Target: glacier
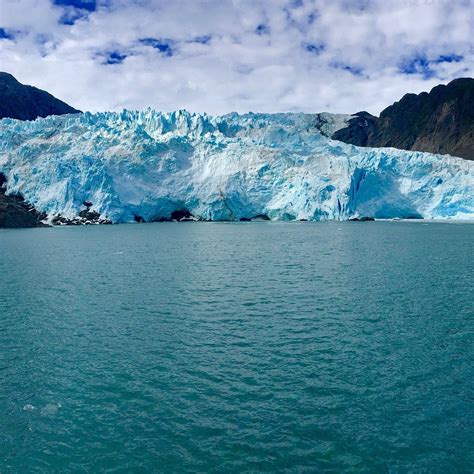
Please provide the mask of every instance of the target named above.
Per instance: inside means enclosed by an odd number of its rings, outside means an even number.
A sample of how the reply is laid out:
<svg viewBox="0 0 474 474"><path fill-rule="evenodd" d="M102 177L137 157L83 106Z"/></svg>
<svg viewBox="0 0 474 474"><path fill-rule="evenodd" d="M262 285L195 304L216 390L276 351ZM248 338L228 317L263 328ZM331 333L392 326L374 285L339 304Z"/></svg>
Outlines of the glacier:
<svg viewBox="0 0 474 474"><path fill-rule="evenodd" d="M70 218L78 215L85 200L90 201L94 211L116 223L133 222L139 216L147 222L170 216L173 211L184 209L204 220L237 220L264 214L273 220L345 220L360 216L379 218L474 219L474 162L455 157L385 148L362 148L329 139L333 132L347 123L348 115L290 113L272 114L231 114L216 116L179 111L164 113L150 109L143 111L88 113L40 118L34 121L0 120L0 170L8 180L8 193L21 195L38 210L50 216L60 215Z"/></svg>

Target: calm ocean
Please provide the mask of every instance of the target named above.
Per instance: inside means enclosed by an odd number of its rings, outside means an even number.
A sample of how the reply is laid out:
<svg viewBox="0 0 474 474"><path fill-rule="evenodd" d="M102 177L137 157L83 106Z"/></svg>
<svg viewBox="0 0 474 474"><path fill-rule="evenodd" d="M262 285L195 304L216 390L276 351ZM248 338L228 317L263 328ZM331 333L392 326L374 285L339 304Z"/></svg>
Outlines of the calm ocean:
<svg viewBox="0 0 474 474"><path fill-rule="evenodd" d="M461 223L371 222L365 223L182 223L0 230L0 472L161 472L314 471L468 473L474 472L474 296L474 225Z"/></svg>

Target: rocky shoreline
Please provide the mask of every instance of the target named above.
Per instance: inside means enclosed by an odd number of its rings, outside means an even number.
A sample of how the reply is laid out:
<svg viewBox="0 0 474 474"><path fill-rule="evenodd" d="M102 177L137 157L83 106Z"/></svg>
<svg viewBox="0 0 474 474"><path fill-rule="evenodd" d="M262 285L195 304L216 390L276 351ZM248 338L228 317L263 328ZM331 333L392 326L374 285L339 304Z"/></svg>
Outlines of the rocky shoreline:
<svg viewBox="0 0 474 474"><path fill-rule="evenodd" d="M55 215L49 220L47 213L37 211L34 206L27 202L21 194L7 194L7 180L4 174L0 172L0 228L24 228L45 227L71 225L97 225L112 224L112 221L107 218L102 217L97 211L91 210L92 203L88 201L83 202L85 209L80 211L78 216L73 218L67 218L59 214Z"/></svg>
<svg viewBox="0 0 474 474"><path fill-rule="evenodd" d="M6 177L0 172L0 227L7 228L21 228L44 227L49 226L43 222L47 217L45 213L38 212L35 208L25 201L23 197L19 194L13 195L6 195Z"/></svg>
<svg viewBox="0 0 474 474"><path fill-rule="evenodd" d="M71 218L67 218L59 214L54 215L50 222L53 226L76 225L106 225L114 223L106 217L102 217L100 213L91 209L93 203L89 201L84 201L83 203L84 209L80 211L77 217Z"/></svg>

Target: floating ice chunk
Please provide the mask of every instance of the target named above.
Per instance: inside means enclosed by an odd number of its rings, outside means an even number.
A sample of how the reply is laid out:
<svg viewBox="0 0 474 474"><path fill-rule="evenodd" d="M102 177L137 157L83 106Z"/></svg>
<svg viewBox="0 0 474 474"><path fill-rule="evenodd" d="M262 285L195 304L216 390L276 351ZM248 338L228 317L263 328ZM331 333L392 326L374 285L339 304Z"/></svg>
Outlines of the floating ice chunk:
<svg viewBox="0 0 474 474"><path fill-rule="evenodd" d="M44 406L41 410L41 415L48 416L56 415L58 411L62 406L60 403L49 403Z"/></svg>

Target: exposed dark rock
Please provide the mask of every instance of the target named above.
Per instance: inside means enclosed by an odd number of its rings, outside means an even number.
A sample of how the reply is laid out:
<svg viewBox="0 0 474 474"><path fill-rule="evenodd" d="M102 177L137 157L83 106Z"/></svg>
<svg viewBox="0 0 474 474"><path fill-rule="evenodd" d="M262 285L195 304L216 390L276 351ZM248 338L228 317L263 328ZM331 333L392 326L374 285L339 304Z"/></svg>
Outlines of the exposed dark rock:
<svg viewBox="0 0 474 474"><path fill-rule="evenodd" d="M55 215L52 219L52 224L57 226L72 225L86 225L109 224L113 223L107 218L101 217L100 213L94 210L89 209L93 206L92 201L84 201L83 205L87 208L80 211L77 217L69 218L65 217L60 214Z"/></svg>
<svg viewBox="0 0 474 474"><path fill-rule="evenodd" d="M247 222L251 221L251 219L246 217L244 217L240 218L240 221L243 222Z"/></svg>
<svg viewBox="0 0 474 474"><path fill-rule="evenodd" d="M52 217L51 223L56 226L61 225L67 225L70 223L69 219L66 218L59 214L56 215Z"/></svg>
<svg viewBox="0 0 474 474"><path fill-rule="evenodd" d="M60 214L53 216L51 223L55 226L64 226L87 225L101 225L112 224L112 221L106 218L103 218L96 212L90 213L88 217L84 217L80 215L76 217L70 218L65 217ZM92 218L91 214L94 214L95 218ZM85 210L80 212L86 212Z"/></svg>
<svg viewBox="0 0 474 474"><path fill-rule="evenodd" d="M7 228L22 228L43 227L48 226L42 222L47 216L43 213L38 212L36 209L24 200L23 196L18 194L14 195L6 195L6 185L7 181L4 174L0 172L0 227Z"/></svg>
<svg viewBox="0 0 474 474"><path fill-rule="evenodd" d="M146 222L144 218L141 216L137 214L135 214L134 217L134 221L138 223L144 223Z"/></svg>
<svg viewBox="0 0 474 474"><path fill-rule="evenodd" d="M90 221L94 221L100 219L100 214L96 211L91 211L88 209L87 209L79 212L79 217Z"/></svg>
<svg viewBox="0 0 474 474"><path fill-rule="evenodd" d="M360 112L349 122L349 126L334 133L331 138L360 146L381 147L393 147L408 150L422 151L456 156L474 160L474 78L460 78L452 81L447 85L439 85L432 89L430 93L412 94L407 94L399 101L382 111L379 118L373 116L365 112Z"/></svg>
<svg viewBox="0 0 474 474"><path fill-rule="evenodd" d="M43 215L39 213L32 207L28 205L23 205L14 200L9 200L10 197L0 192L0 228L22 228L43 227L47 225L41 222Z"/></svg>
<svg viewBox="0 0 474 474"><path fill-rule="evenodd" d="M372 217L364 216L360 217L354 217L349 219L349 221L364 222L374 221L376 220Z"/></svg>
<svg viewBox="0 0 474 474"><path fill-rule="evenodd" d="M92 203L89 201L84 201L83 205L87 207L79 212L78 216L70 218L57 214L52 217L51 223L56 226L60 226L89 225L99 225L112 224L112 221L106 217L102 217L100 213L94 210L90 210Z"/></svg>
<svg viewBox="0 0 474 474"><path fill-rule="evenodd" d="M347 128L341 129L335 132L331 138L359 146L369 146L369 136L372 137L372 135L376 129L378 121L378 118L364 111L354 114L353 118L349 120L349 124Z"/></svg>
<svg viewBox="0 0 474 474"><path fill-rule="evenodd" d="M80 113L80 111L57 99L47 92L31 86L24 85L19 82L11 75L4 72L0 72L0 118L4 118L8 117L23 120L33 120L39 117L45 117L51 115L59 115L73 113Z"/></svg>
<svg viewBox="0 0 474 474"><path fill-rule="evenodd" d="M168 217L158 217L153 219L149 222L160 222L158 223L167 222L173 222L173 219L172 219Z"/></svg>

